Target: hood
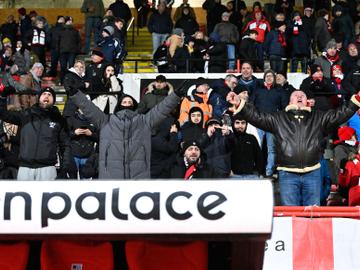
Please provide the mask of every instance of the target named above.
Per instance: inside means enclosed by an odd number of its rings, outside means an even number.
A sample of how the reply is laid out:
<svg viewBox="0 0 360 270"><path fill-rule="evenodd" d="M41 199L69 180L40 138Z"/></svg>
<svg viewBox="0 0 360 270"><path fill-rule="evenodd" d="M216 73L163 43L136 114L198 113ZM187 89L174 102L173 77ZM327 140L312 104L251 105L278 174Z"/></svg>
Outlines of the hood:
<svg viewBox="0 0 360 270"><path fill-rule="evenodd" d="M155 90L156 90L155 86L155 82L153 82L149 84L147 88L147 92L146 90L145 94L151 93ZM167 87L168 91L168 95L170 95L173 91L174 93L174 87L168 82L166 82Z"/></svg>

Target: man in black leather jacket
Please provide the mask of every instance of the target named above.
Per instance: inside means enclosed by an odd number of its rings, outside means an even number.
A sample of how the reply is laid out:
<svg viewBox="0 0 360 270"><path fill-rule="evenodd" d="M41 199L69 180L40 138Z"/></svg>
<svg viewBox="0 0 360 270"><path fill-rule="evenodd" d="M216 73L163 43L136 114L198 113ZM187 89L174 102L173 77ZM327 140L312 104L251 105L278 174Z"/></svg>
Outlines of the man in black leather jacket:
<svg viewBox="0 0 360 270"><path fill-rule="evenodd" d="M291 93L289 105L284 110L274 113L259 113L251 103L247 103L239 98L235 93L229 93L226 100L233 105L234 114L241 113L242 117L257 127L273 133L276 139L277 164L279 173L279 178L281 202L282 205L320 205L320 191L321 183L320 172L321 142L326 134L333 128L345 122L357 111L360 106L360 93L353 96L348 104L342 106L335 110L322 111L316 110L312 110L308 105L308 100L306 94L302 91L298 90Z"/></svg>

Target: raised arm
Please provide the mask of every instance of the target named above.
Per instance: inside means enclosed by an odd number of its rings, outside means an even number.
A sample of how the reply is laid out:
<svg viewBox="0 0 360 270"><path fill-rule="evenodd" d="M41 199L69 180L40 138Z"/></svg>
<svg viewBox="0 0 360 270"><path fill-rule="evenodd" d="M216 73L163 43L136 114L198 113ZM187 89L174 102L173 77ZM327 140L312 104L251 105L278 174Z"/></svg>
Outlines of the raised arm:
<svg viewBox="0 0 360 270"><path fill-rule="evenodd" d="M110 117L103 112L86 97L81 91L77 91L77 93L69 93L69 96L76 106L80 108L85 116L90 122L94 124L97 129L101 129L101 127L107 123Z"/></svg>
<svg viewBox="0 0 360 270"><path fill-rule="evenodd" d="M234 115L240 113L244 118L246 120L258 128L270 132L274 132L276 125L276 121L275 114L269 113L262 113L257 110L253 104L249 103L244 100L239 98L234 92L230 92L227 96L227 101L234 106L230 109Z"/></svg>

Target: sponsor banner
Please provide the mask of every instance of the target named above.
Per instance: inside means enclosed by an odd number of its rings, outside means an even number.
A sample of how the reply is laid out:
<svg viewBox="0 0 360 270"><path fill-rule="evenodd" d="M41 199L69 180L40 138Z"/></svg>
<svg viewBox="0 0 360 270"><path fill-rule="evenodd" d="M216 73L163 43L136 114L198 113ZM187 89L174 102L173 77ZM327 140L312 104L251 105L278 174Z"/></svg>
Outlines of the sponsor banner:
<svg viewBox="0 0 360 270"><path fill-rule="evenodd" d="M167 234L171 233L186 234L231 234L254 233L266 234L271 232L273 209L273 197L272 184L269 180L249 181L240 181L221 180L217 181L38 181L0 181L0 234Z"/></svg>
<svg viewBox="0 0 360 270"><path fill-rule="evenodd" d="M265 248L264 262L263 269L266 270L270 269L285 270L316 269L337 270L345 269L350 270L360 269L360 220L341 218L307 218L275 217L273 224L273 231L271 239L267 241Z"/></svg>
<svg viewBox="0 0 360 270"><path fill-rule="evenodd" d="M144 89L150 82L154 81L158 73L125 73L120 77L123 81L124 92L134 97L138 101L139 101ZM210 85L213 80L223 78L229 74L225 73L209 73L205 74L193 73L164 73L169 83L171 83L175 88L181 84L185 79L188 79L195 82L197 78L202 77L206 79L209 79ZM298 89L304 79L308 77L308 74L298 73L287 73L287 78L288 82ZM263 79L263 73L254 73L254 76L260 79ZM234 73L237 76L241 74Z"/></svg>

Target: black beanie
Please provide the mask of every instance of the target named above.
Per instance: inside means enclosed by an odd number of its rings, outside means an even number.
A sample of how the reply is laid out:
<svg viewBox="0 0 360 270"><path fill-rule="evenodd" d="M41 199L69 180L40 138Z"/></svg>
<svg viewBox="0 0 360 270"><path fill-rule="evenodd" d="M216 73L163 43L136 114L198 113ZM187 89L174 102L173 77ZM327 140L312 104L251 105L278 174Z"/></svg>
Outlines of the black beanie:
<svg viewBox="0 0 360 270"><path fill-rule="evenodd" d="M47 88L42 88L38 94L38 98L39 97L45 92L49 92L52 95L54 100L54 105L56 101L56 94L53 88L49 87L45 87Z"/></svg>
<svg viewBox="0 0 360 270"><path fill-rule="evenodd" d="M322 67L321 66L316 64L312 64L310 67L310 74L312 75L318 71L322 71Z"/></svg>
<svg viewBox="0 0 360 270"><path fill-rule="evenodd" d="M187 141L184 141L182 145L182 153L185 153L186 149L190 147L191 146L197 146L200 150L201 154L203 153L200 143L196 140L191 140Z"/></svg>

